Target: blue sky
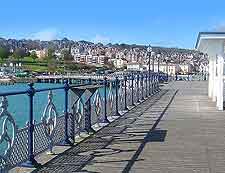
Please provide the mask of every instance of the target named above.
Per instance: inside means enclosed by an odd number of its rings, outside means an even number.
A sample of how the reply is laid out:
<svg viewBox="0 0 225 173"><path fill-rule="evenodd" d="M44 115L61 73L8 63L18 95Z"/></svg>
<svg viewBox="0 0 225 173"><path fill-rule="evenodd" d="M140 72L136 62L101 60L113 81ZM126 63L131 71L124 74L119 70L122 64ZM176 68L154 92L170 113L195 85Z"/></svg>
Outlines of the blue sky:
<svg viewBox="0 0 225 173"><path fill-rule="evenodd" d="M149 0L64 0L2 0L0 8L0 37L13 38L26 38L47 40L52 39L66 37L76 40L87 40L96 42L100 41L104 43L113 42L111 43L148 44L170 47L193 48L195 43L198 32L203 31L225 31L225 14L224 9L225 5L225 1L221 0L186 0L185 2L181 0L157 0L153 1Z"/></svg>

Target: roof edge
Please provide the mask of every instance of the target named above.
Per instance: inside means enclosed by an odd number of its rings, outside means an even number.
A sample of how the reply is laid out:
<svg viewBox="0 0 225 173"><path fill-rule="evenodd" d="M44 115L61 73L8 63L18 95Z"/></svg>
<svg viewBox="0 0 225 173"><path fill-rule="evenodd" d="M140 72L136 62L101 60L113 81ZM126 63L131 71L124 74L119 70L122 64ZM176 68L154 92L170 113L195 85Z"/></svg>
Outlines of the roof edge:
<svg viewBox="0 0 225 173"><path fill-rule="evenodd" d="M212 34L217 35L224 34L225 36L225 32L199 32L197 39L197 41L195 45L195 49L197 49L200 39L201 35L208 34Z"/></svg>

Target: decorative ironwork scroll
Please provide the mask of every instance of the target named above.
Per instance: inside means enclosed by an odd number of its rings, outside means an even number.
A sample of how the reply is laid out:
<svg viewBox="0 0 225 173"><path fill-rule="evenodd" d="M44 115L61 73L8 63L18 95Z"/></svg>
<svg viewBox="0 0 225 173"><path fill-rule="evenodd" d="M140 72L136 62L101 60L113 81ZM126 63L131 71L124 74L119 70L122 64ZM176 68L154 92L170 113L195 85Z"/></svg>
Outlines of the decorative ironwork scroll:
<svg viewBox="0 0 225 173"><path fill-rule="evenodd" d="M114 98L112 88L112 83L110 83L108 95L108 98L109 110L110 111L109 114L111 117L113 113L113 104Z"/></svg>
<svg viewBox="0 0 225 173"><path fill-rule="evenodd" d="M131 80L128 80L127 83L127 98L126 96L127 100L127 105L130 106L131 105L132 95L132 90L131 92L132 88Z"/></svg>
<svg viewBox="0 0 225 173"><path fill-rule="evenodd" d="M82 118L84 115L84 106L81 98L77 99L74 103L72 107L75 117L75 122L77 126L78 130L78 135L80 138L80 134L82 127Z"/></svg>
<svg viewBox="0 0 225 173"><path fill-rule="evenodd" d="M123 85L122 84L124 83L121 83L119 91L119 101L120 109L123 110L124 106L124 97L125 97L124 93L125 89Z"/></svg>
<svg viewBox="0 0 225 173"><path fill-rule="evenodd" d="M45 129L45 133L49 141L49 154L53 154L52 150L53 148L54 140L53 142L53 137L55 132L57 120L58 114L55 106L53 102L53 96L52 91L49 91L48 98L48 102L45 108L41 119Z"/></svg>
<svg viewBox="0 0 225 173"><path fill-rule="evenodd" d="M102 102L99 91L98 89L95 94L94 101L93 100L95 107L95 112L97 116L97 126L101 126L99 124L99 117L101 116L102 108Z"/></svg>
<svg viewBox="0 0 225 173"><path fill-rule="evenodd" d="M8 107L8 101L5 95L4 97L3 95L0 106L1 110L0 115L0 119L2 123L2 132L0 136L0 144L4 147L2 148L6 147L3 154L1 155L0 156L0 169L8 167L7 166L7 158L9 155L11 151L12 147L14 143L15 138L17 130L16 124L14 118L13 120L13 116L9 113L7 109ZM6 143L6 146L3 145Z"/></svg>

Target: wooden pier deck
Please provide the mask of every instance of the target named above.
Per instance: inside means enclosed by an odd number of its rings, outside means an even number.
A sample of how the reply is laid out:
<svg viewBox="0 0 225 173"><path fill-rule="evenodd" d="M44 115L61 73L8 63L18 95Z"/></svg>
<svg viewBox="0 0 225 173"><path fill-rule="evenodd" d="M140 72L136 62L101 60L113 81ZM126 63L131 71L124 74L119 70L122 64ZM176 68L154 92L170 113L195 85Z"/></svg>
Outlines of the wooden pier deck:
<svg viewBox="0 0 225 173"><path fill-rule="evenodd" d="M207 82L198 81L194 82L184 81L186 82L179 81L165 85L159 93L144 102L107 126L77 145L56 156L56 157L45 164L40 168L32 172L90 172L97 173L101 172L114 173L118 172L157 173L225 173L225 112L216 110L215 103L211 102L207 97Z"/></svg>

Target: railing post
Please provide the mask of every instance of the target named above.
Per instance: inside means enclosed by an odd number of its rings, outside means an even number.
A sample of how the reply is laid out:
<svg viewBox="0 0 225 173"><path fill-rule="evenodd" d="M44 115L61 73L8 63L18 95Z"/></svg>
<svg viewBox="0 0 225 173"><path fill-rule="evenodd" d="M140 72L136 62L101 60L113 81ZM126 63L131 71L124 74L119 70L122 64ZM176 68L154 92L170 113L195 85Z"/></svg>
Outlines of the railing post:
<svg viewBox="0 0 225 173"><path fill-rule="evenodd" d="M152 73L151 78L151 94L154 95L154 73Z"/></svg>
<svg viewBox="0 0 225 173"><path fill-rule="evenodd" d="M159 92L159 83L160 77L160 73L158 71L157 84L157 89Z"/></svg>
<svg viewBox="0 0 225 173"><path fill-rule="evenodd" d="M85 112L85 130L89 133L93 133L96 131L92 128L91 119L91 106L92 108L91 101L91 97L90 97L87 102L86 104L86 108L87 108ZM92 83L92 79L90 78L88 78L87 83L89 85L93 84Z"/></svg>
<svg viewBox="0 0 225 173"><path fill-rule="evenodd" d="M144 76L142 72L141 77L141 88L142 96L142 100L144 100Z"/></svg>
<svg viewBox="0 0 225 173"><path fill-rule="evenodd" d="M65 137L64 135L64 141L63 139L62 145L72 145L69 139L68 130L68 92L70 88L68 80L65 80L64 87L65 94L64 101L64 120L65 126L64 133Z"/></svg>
<svg viewBox="0 0 225 173"><path fill-rule="evenodd" d="M153 85L154 83L153 88L153 92L155 95L156 85L156 76L154 72L153 81Z"/></svg>
<svg viewBox="0 0 225 173"><path fill-rule="evenodd" d="M139 97L139 91L140 93L139 88L139 74L137 74L137 102L140 102Z"/></svg>
<svg viewBox="0 0 225 173"><path fill-rule="evenodd" d="M104 112L104 116L103 123L110 123L110 122L107 117L107 86L108 82L107 81L107 77L104 77L104 107L105 111Z"/></svg>
<svg viewBox="0 0 225 173"><path fill-rule="evenodd" d="M134 103L134 74L132 72L131 79L132 80L131 83L132 87L131 85L132 96L131 94L132 100L132 106L136 105Z"/></svg>
<svg viewBox="0 0 225 173"><path fill-rule="evenodd" d="M88 80L88 84L91 85L92 83L92 79L90 77Z"/></svg>
<svg viewBox="0 0 225 173"><path fill-rule="evenodd" d="M148 96L148 76L146 72L145 77L145 81L146 87L145 85L146 89L145 87L146 91L145 93L146 95L146 99Z"/></svg>
<svg viewBox="0 0 225 173"><path fill-rule="evenodd" d="M96 131L92 128L91 119L91 98L89 98L85 104L84 107L84 113L85 125L85 129L88 134L90 133L94 133Z"/></svg>
<svg viewBox="0 0 225 173"><path fill-rule="evenodd" d="M118 107L118 91L119 85L118 87L119 83L119 80L117 76L116 79L116 116L120 116L120 115Z"/></svg>
<svg viewBox="0 0 225 173"><path fill-rule="evenodd" d="M128 110L127 103L127 76L124 76L124 78L125 86L124 84L125 90L125 110Z"/></svg>
<svg viewBox="0 0 225 173"><path fill-rule="evenodd" d="M35 94L34 84L32 83L30 83L28 84L29 88L27 91L27 95L29 96L29 113L28 130L28 159L24 164L23 162L22 166L27 167L31 167L31 168L35 167L39 165L35 159L34 156L34 138L33 140L34 132L34 128L33 111L33 98Z"/></svg>
<svg viewBox="0 0 225 173"><path fill-rule="evenodd" d="M148 76L148 85L149 89L148 92L150 93L148 93L150 97L151 93L151 75L149 71Z"/></svg>

